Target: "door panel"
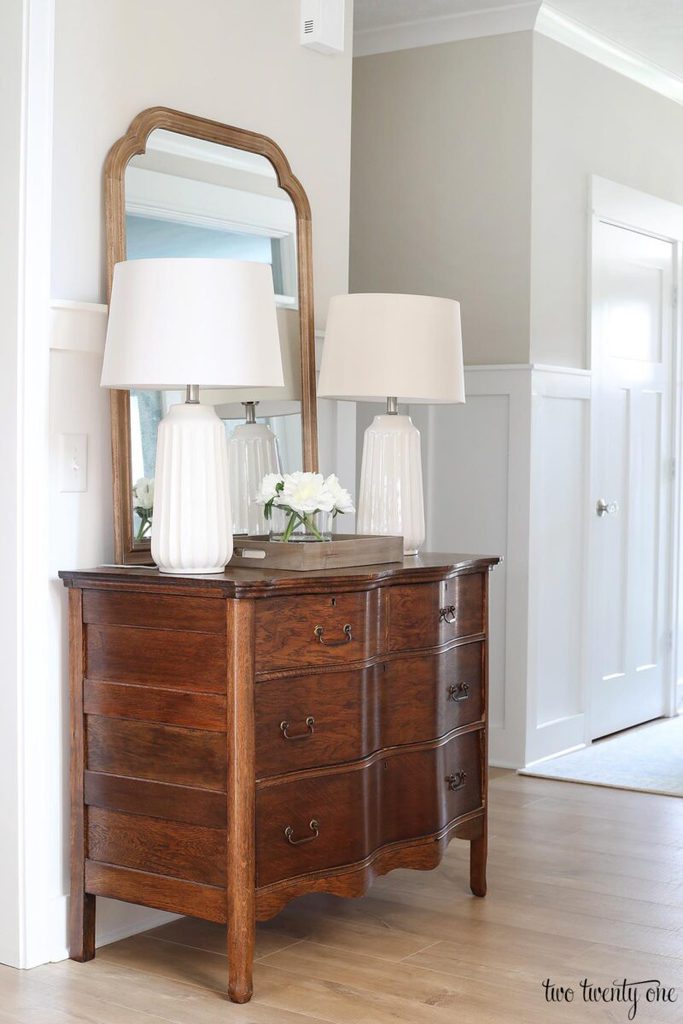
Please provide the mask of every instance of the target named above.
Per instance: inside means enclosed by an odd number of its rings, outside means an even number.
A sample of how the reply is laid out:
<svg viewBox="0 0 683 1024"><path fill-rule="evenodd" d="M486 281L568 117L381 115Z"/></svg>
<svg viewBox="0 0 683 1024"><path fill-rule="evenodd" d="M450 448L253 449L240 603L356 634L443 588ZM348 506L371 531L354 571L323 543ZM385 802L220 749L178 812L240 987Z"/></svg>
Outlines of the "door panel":
<svg viewBox="0 0 683 1024"><path fill-rule="evenodd" d="M673 244L629 229L599 222L593 276L593 398L592 623L591 718L593 738L657 717L666 712L668 681L668 549L670 541L671 416L674 253ZM599 499L608 507L601 516L596 513Z"/></svg>

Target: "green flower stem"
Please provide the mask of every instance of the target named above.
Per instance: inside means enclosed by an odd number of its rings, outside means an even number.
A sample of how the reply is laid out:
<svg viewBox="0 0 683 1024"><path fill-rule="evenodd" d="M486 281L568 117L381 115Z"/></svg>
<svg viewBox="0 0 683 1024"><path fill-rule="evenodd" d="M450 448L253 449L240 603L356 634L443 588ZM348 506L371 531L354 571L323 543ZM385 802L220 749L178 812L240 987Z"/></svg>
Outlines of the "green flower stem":
<svg viewBox="0 0 683 1024"><path fill-rule="evenodd" d="M305 514L302 519L302 523L314 534L319 541L323 540L322 534L320 532L316 527L311 517L307 514Z"/></svg>
<svg viewBox="0 0 683 1024"><path fill-rule="evenodd" d="M288 542L295 528L301 520L300 516L295 511L291 511L283 536L283 542Z"/></svg>
<svg viewBox="0 0 683 1024"><path fill-rule="evenodd" d="M137 532L135 536L135 541L137 542L145 538L146 535L151 526L151 518L146 516L142 516Z"/></svg>
<svg viewBox="0 0 683 1024"><path fill-rule="evenodd" d="M280 505L281 511L289 511L289 518L285 529L282 536L282 542L288 542L297 526L302 525L316 537L320 542L324 539L321 533L314 524L312 516L316 513L307 513L301 514L290 508L285 508Z"/></svg>

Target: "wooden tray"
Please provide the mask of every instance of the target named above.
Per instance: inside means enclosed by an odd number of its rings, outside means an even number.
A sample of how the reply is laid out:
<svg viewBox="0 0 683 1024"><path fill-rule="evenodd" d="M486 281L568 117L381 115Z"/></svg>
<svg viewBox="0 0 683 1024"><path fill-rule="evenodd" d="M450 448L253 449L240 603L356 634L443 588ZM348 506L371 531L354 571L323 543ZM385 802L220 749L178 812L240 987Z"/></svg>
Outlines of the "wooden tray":
<svg viewBox="0 0 683 1024"><path fill-rule="evenodd" d="M234 554L228 565L235 567L259 568L274 568L301 571L358 566L403 561L403 538L396 536L373 536L336 534L331 541L311 542L292 541L286 542L271 541L268 536L235 536L234 541Z"/></svg>

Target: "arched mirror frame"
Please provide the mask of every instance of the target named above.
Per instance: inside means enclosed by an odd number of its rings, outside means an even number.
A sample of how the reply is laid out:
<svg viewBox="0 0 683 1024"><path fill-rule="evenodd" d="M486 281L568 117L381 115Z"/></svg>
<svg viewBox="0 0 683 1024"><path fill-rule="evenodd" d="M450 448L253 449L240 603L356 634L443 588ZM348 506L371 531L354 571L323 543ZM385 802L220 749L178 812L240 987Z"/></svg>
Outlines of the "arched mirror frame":
<svg viewBox="0 0 683 1024"><path fill-rule="evenodd" d="M316 471L318 467L311 214L307 196L280 147L267 136L163 107L154 107L143 111L135 117L126 133L112 146L105 163L105 204L107 251L107 302L110 297L114 265L126 259L125 197L125 173L129 162L134 156L145 153L148 137L157 128L246 151L266 157L275 169L279 186L290 196L296 211L297 231L297 258L301 363L302 460L304 470ZM128 391L111 390L111 411L115 559L120 564L151 564L149 540L135 541L133 535L130 399Z"/></svg>

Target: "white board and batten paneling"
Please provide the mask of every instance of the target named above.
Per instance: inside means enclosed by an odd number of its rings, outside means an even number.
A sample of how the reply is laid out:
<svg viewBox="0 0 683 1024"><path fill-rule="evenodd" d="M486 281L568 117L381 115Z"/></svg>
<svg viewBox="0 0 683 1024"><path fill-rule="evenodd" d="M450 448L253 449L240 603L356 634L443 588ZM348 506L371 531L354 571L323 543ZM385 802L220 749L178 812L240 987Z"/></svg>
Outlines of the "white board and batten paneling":
<svg viewBox="0 0 683 1024"><path fill-rule="evenodd" d="M564 368L539 368L533 370L531 392L531 472L529 524L529 549L528 666L525 764L582 744L585 732L585 649L586 633L585 596L588 565L586 544L589 495L589 453L591 378L587 371Z"/></svg>
<svg viewBox="0 0 683 1024"><path fill-rule="evenodd" d="M425 547L429 550L492 554L504 558L490 576L490 754L495 765L517 766L523 761L526 669L526 639L528 520L530 411L530 366L466 367L466 404L454 406L412 406L411 415L422 434L427 536Z"/></svg>
<svg viewBox="0 0 683 1024"><path fill-rule="evenodd" d="M490 761L497 766L516 767L583 742L584 727L581 660L583 649L583 594L586 568L584 540L590 386L590 375L585 371L528 365L466 367L466 404L410 409L414 420L422 431L427 515L427 548L500 554L504 561L492 572L490 611Z"/></svg>

